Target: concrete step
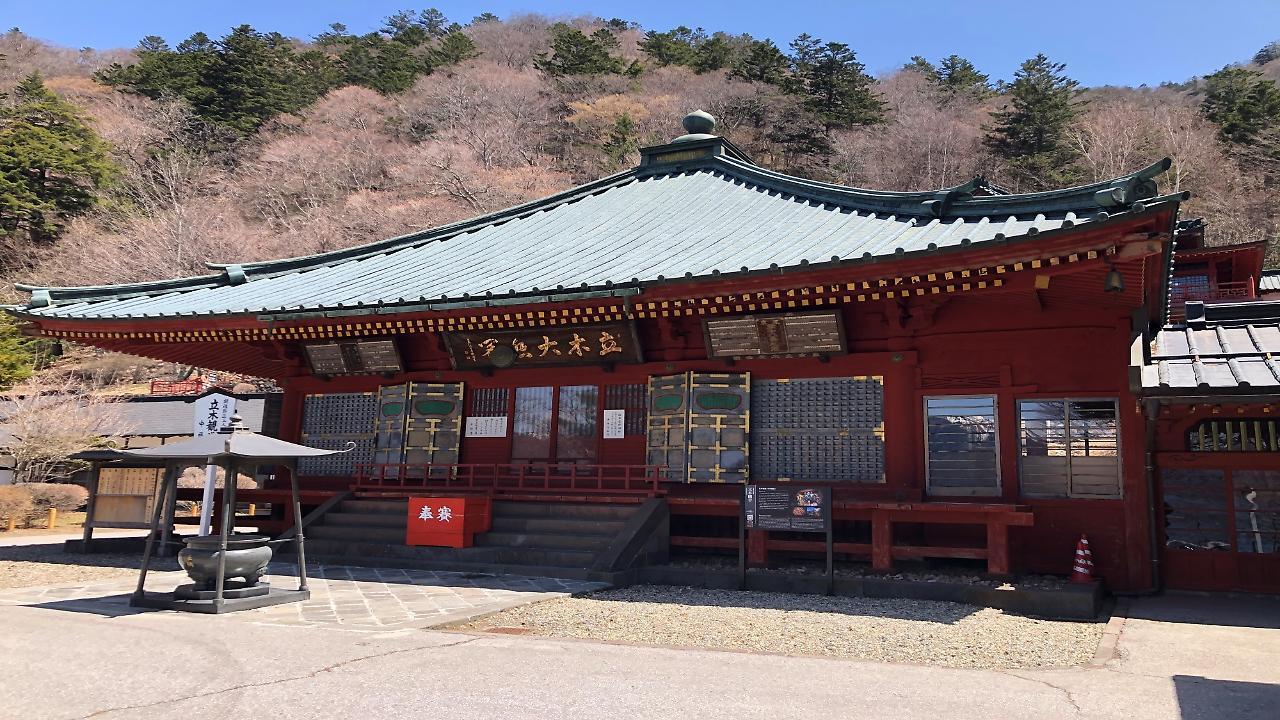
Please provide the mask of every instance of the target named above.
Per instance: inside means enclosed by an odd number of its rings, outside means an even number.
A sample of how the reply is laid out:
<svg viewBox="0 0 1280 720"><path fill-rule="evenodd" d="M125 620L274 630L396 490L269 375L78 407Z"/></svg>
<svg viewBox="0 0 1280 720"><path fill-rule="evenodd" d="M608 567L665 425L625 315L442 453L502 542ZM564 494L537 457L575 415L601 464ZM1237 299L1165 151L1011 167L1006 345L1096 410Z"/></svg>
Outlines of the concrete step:
<svg viewBox="0 0 1280 720"><path fill-rule="evenodd" d="M340 512L345 512L365 514L397 514L403 517L407 514L408 500L364 499L350 499L342 501L337 509Z"/></svg>
<svg viewBox="0 0 1280 720"><path fill-rule="evenodd" d="M345 565L429 570L494 575L512 575L534 577L552 577L565 579L597 581L625 585L634 582L634 571L619 573L593 571L585 568L494 563L462 562L433 559L367 556L358 558L318 553L308 547L308 564Z"/></svg>
<svg viewBox="0 0 1280 720"><path fill-rule="evenodd" d="M624 521L611 519L603 520L580 518L500 516L492 518L492 530L496 532L577 534L584 535L602 535L615 536L624 525Z"/></svg>
<svg viewBox="0 0 1280 720"><path fill-rule="evenodd" d="M605 535L569 535L565 534L488 532L475 536L476 546L493 547L555 549L584 550L594 553L607 545L613 536Z"/></svg>
<svg viewBox="0 0 1280 720"><path fill-rule="evenodd" d="M456 549L437 547L415 546L307 538L307 555L343 558L345 562L358 565L371 560L390 560L429 563L472 564L551 567L585 569L591 567L595 556L595 552L582 550L477 546Z"/></svg>
<svg viewBox="0 0 1280 720"><path fill-rule="evenodd" d="M634 513L638 506L630 505L616 505L581 503L555 503L502 501L493 503L493 517L546 518L612 520L624 521Z"/></svg>
<svg viewBox="0 0 1280 720"><path fill-rule="evenodd" d="M324 525L331 525L373 527L387 527L398 528L403 531L407 523L407 518L405 514L375 513L363 513L340 511L331 511L321 518L320 523Z"/></svg>
<svg viewBox="0 0 1280 720"><path fill-rule="evenodd" d="M403 544L406 536L405 528L383 527L373 527L345 525L317 524L306 529L306 540L319 539L357 543L375 542L380 543L394 543Z"/></svg>

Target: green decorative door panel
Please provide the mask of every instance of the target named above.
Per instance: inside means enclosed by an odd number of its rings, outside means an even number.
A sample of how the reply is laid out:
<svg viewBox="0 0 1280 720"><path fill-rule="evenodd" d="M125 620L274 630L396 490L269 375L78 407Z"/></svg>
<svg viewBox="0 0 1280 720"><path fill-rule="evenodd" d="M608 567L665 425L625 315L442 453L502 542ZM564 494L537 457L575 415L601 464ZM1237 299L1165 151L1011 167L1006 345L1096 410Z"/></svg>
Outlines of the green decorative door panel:
<svg viewBox="0 0 1280 720"><path fill-rule="evenodd" d="M648 465L667 466L667 479L676 482L687 482L687 462L688 394L689 378L687 372L676 375L650 377L649 382L649 407L647 425L647 451Z"/></svg>
<svg viewBox="0 0 1280 720"><path fill-rule="evenodd" d="M408 465L450 465L458 463L462 428L464 383L410 383L403 457ZM434 474L443 475L447 473L447 468L433 469ZM421 474L420 469L409 467L410 475Z"/></svg>
<svg viewBox="0 0 1280 720"><path fill-rule="evenodd" d="M748 479L748 447L750 408L750 373L698 373L690 374L689 389L688 482L745 483Z"/></svg>
<svg viewBox="0 0 1280 720"><path fill-rule="evenodd" d="M379 387L377 398L377 407L374 425L375 429L375 439L374 462L380 464L396 465L404 462L405 432L409 384ZM399 473L393 468L387 468L387 477L397 477Z"/></svg>
<svg viewBox="0 0 1280 720"><path fill-rule="evenodd" d="M648 464L668 466L668 480L678 482L745 483L748 478L748 447L750 404L750 375L746 373L687 373L678 375L651 377L649 382L648 449Z"/></svg>

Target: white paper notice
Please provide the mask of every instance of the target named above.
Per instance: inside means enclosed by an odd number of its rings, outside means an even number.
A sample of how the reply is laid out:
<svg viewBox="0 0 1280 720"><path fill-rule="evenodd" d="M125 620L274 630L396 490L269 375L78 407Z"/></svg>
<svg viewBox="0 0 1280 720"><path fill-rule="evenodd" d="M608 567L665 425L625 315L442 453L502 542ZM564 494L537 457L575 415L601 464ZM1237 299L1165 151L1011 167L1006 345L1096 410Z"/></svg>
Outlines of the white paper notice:
<svg viewBox="0 0 1280 720"><path fill-rule="evenodd" d="M498 438L507 436L507 419L504 415L496 417L466 417L465 437L487 437Z"/></svg>
<svg viewBox="0 0 1280 720"><path fill-rule="evenodd" d="M625 433L625 427L626 409L604 409L603 438L608 439L619 439L624 437Z"/></svg>

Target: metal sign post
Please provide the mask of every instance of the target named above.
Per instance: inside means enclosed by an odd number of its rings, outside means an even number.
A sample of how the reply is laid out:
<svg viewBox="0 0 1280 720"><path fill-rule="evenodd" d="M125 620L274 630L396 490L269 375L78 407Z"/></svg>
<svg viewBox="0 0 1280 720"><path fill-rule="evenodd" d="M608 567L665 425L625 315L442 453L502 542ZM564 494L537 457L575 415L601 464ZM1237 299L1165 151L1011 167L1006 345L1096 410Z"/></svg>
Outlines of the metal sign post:
<svg viewBox="0 0 1280 720"><path fill-rule="evenodd" d="M193 436L198 437L216 433L229 426L235 409L236 398L220 393L210 393L196 399L193 426ZM217 466L208 463L200 510L199 536L206 536L210 534L211 517L216 479ZM228 478L226 482L235 483L235 478Z"/></svg>

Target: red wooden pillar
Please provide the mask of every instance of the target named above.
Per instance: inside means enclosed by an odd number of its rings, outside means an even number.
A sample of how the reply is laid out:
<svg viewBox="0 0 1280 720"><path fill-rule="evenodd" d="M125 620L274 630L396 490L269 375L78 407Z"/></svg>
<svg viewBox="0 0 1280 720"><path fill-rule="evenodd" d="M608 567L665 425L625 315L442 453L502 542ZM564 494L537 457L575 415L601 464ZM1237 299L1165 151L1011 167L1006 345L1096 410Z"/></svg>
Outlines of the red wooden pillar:
<svg viewBox="0 0 1280 720"><path fill-rule="evenodd" d="M889 516L884 512L877 510L872 510L871 514L872 534L872 568L876 571L892 571L892 529Z"/></svg>
<svg viewBox="0 0 1280 720"><path fill-rule="evenodd" d="M987 524L987 548L988 574L995 576L1006 576L1010 574L1010 566L1008 536L1008 525L994 518L990 518Z"/></svg>

